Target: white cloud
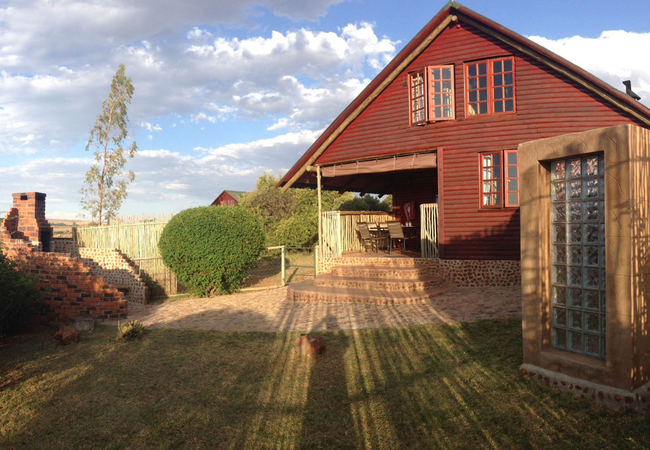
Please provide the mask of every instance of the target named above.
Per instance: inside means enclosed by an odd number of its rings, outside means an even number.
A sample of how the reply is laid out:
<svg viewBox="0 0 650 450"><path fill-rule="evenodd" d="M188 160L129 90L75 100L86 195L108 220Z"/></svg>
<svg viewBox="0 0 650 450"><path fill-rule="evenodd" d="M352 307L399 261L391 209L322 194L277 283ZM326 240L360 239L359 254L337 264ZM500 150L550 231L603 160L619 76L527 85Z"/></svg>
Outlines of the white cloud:
<svg viewBox="0 0 650 450"><path fill-rule="evenodd" d="M172 16L163 19L160 6L148 11L154 23L145 22L137 34L126 25L136 18L142 18L146 3L120 5L119 0L91 8L99 17L71 6L74 2L54 3L32 2L30 8L15 5L0 11L0 57L19 56L20 66L4 66L0 79L0 153L53 150L60 152L87 138L109 90L111 78L120 63L124 63L136 89L129 112L132 123L150 133L162 131L156 121L169 116L188 117L195 123L213 124L234 119L245 121L262 117L289 118L293 129L297 127L319 128L324 126L346 106L377 71L382 63L394 55L396 43L385 37L379 38L369 23L350 24L337 32L314 31L304 28L283 33L274 31L267 37L259 36L245 39L217 37L205 30L187 25L187 36L170 33L163 27ZM56 34L50 19L54 15L64 22L86 19L66 34ZM29 143L18 142L13 138L33 135ZM284 2L265 1L269 4L284 8ZM30 11L29 23L16 23L27 18ZM45 37L46 30L55 34Z"/></svg>
<svg viewBox="0 0 650 450"><path fill-rule="evenodd" d="M149 122L140 122L140 127L145 130L151 132L158 132L162 131L162 127L160 125L156 124L152 124Z"/></svg>
<svg viewBox="0 0 650 450"><path fill-rule="evenodd" d="M553 40L538 36L533 36L529 38L597 76L618 89L624 91L622 80L631 79L634 91L642 97L641 102L650 107L650 59L642 49L650 48L650 33L636 33L619 30L604 31L596 38L588 38L576 36Z"/></svg>

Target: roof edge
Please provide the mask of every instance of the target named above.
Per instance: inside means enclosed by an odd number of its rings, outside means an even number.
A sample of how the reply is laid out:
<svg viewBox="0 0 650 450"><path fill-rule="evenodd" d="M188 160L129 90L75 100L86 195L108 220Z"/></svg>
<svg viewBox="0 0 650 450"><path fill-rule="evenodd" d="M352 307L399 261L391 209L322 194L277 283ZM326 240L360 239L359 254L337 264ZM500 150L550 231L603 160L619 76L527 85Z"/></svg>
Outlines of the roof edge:
<svg viewBox="0 0 650 450"><path fill-rule="evenodd" d="M338 116L309 148L280 181L277 186L286 190L296 181L331 142L327 142L334 133L338 136L349 124L355 118L382 92L403 69L407 65L429 45L437 36L451 21L450 11L460 6L456 1L449 1L386 66Z"/></svg>
<svg viewBox="0 0 650 450"><path fill-rule="evenodd" d="M497 38L508 45L537 60L577 82L594 93L650 126L650 109L582 68L529 39L490 19L452 0L447 3L414 37L337 117L307 150L280 181L277 186L285 190L295 183L352 121L357 118L405 68L414 59L427 48L452 20L455 14L462 20L482 31Z"/></svg>

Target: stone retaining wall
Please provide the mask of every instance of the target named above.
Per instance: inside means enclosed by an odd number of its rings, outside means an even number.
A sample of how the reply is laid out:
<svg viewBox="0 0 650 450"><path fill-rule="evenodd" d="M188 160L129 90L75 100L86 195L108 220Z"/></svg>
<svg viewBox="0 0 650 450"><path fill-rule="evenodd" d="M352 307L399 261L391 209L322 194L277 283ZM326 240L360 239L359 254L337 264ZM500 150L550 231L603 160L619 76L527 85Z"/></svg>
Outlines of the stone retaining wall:
<svg viewBox="0 0 650 450"><path fill-rule="evenodd" d="M415 258L388 258L344 257L327 257L319 259L319 273L330 273L333 267L341 265L378 266L388 264L421 267L428 267L431 274L436 274L460 287L498 287L517 286L521 284L520 261L504 260L450 260Z"/></svg>

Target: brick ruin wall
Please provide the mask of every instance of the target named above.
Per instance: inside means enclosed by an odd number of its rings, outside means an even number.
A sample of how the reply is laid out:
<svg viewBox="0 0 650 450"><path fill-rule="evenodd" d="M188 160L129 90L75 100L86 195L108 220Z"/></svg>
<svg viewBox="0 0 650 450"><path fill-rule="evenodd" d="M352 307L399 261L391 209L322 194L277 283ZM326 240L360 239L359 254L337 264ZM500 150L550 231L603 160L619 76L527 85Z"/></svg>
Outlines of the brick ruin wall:
<svg viewBox="0 0 650 450"><path fill-rule="evenodd" d="M79 247L72 239L53 239L52 248L54 252L70 254L72 256L78 257L83 264L90 269L90 273L101 277L113 286L123 291L127 300L136 303L143 304L147 303L149 292L145 283L135 269L118 249L102 249Z"/></svg>
<svg viewBox="0 0 650 450"><path fill-rule="evenodd" d="M432 274L441 275L446 280L452 281L457 287L498 287L519 286L521 282L521 268L520 261L506 260L452 260L430 259L418 259L418 265L428 266ZM381 265L389 261L398 265L399 258L344 257L327 257L319 258L318 267L319 273L329 273L335 265Z"/></svg>
<svg viewBox="0 0 650 450"><path fill-rule="evenodd" d="M110 286L102 277L91 274L91 269L87 267L78 259L70 255L61 253L43 252L25 240L11 238L10 234L3 230L0 234L4 253L37 279L37 287L42 297L34 307L36 321L51 324L66 323L68 318L83 315L89 316L98 320L126 318L128 313L128 301L119 290Z"/></svg>
<svg viewBox="0 0 650 450"><path fill-rule="evenodd" d="M65 323L68 318L80 315L87 315L99 320L126 318L128 311L128 300L145 304L147 297L147 287L118 250L79 249L73 241L62 242L53 239L52 228L45 217L45 206L46 194L37 192L13 193L13 207L0 223L0 246L2 251L37 279L37 287L41 294L41 299L34 307L37 322Z"/></svg>

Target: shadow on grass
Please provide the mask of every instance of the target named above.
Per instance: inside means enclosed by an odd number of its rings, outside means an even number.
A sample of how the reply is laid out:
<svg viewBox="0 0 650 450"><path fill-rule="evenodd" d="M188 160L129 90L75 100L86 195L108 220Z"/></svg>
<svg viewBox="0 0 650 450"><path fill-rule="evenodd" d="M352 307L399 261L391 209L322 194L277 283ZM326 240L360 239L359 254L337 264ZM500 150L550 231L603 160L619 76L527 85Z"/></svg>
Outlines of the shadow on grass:
<svg viewBox="0 0 650 450"><path fill-rule="evenodd" d="M516 373L521 360L521 326L516 320L323 333L328 350L320 358L301 358L292 350L299 333L217 332L162 329L152 330L142 341L123 344L115 342L115 327L101 326L75 346L58 347L48 335L36 335L0 348L0 448L257 448L280 447L313 448L400 448L499 447L516 448L648 446L650 426L643 416L613 414L520 377ZM297 320L288 309L283 321ZM232 320L241 320L241 312L232 311ZM337 319L328 316L322 320L330 324Z"/></svg>

